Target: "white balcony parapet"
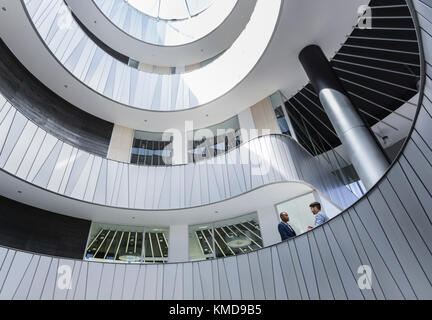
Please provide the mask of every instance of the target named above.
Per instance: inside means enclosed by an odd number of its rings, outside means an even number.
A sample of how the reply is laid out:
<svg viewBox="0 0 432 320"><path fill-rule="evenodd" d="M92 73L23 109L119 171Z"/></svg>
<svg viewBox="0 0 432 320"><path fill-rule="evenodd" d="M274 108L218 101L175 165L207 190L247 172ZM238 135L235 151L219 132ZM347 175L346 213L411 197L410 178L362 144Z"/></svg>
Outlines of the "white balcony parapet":
<svg viewBox="0 0 432 320"><path fill-rule="evenodd" d="M82 30L65 4L63 0L24 0L24 5L33 24L43 42L60 63L76 78L92 90L113 101L134 108L155 111L175 111L189 109L201 106L218 99L230 91L244 79L254 67L263 54L271 39L279 17L281 6L281 0L257 0L255 9L248 24L232 46L216 59L205 66L191 72L180 74L160 74L140 71L117 60L103 50Z"/></svg>
<svg viewBox="0 0 432 320"><path fill-rule="evenodd" d="M162 12L158 15L157 10L140 11L136 3L141 4L143 1L128 2L123 0L94 0L94 3L107 18L120 29L134 38L147 43L163 46L175 46L184 45L200 39L204 37L219 27L230 14L239 0L232 0L214 1L210 0L202 1L194 5L191 1L188 1L191 14L191 18L188 14L187 10L179 16L175 17L166 12ZM153 10L159 6L152 6ZM187 2L182 1L183 5Z"/></svg>
<svg viewBox="0 0 432 320"><path fill-rule="evenodd" d="M357 199L338 179L325 164L312 156L296 142L287 136L279 135L262 136L244 143L237 148L217 157L183 165L169 166L141 166L119 162L100 157L81 150L58 139L37 126L23 115L0 94L0 168L5 171L29 183L57 194L88 203L117 208L147 210L172 210L204 206L230 199L271 184L287 182L300 182L313 186L341 208L346 208Z"/></svg>
<svg viewBox="0 0 432 320"><path fill-rule="evenodd" d="M101 263L88 262L36 254L0 247L0 299L103 299L103 295L113 299L192 299L251 300L298 299L313 300L322 299L335 300L432 299L431 268L432 264L431 243L432 228L430 208L432 189L432 166L430 160L432 153L432 83L426 79L425 65L432 63L431 50L425 50L422 60L422 86L418 112L413 130L402 151L382 180L348 210L321 226L288 241L252 253L210 261L193 262L158 265L116 265L110 268ZM432 29L432 23L426 18L432 14L432 7L421 0L408 1L413 14L417 11L422 30L417 26L419 34L423 33L424 46L432 44L432 38L424 30ZM0 136L2 156L7 148L4 123L19 119L19 115L5 116L10 107L5 100L0 98ZM108 280L103 283L107 290L99 290L104 278ZM22 129L26 130L25 125L20 121ZM157 281L145 281L148 279L160 279Z"/></svg>

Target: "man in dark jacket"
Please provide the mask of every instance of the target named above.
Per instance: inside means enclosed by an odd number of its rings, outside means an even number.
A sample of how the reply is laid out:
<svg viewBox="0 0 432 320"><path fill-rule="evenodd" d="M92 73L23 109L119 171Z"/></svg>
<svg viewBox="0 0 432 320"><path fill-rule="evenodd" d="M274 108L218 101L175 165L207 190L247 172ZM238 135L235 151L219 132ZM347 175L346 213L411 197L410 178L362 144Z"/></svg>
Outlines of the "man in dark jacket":
<svg viewBox="0 0 432 320"><path fill-rule="evenodd" d="M278 229L281 236L282 241L283 241L287 240L296 236L296 234L294 230L289 224L289 217L287 212L282 212L280 215L281 220L282 220L278 226Z"/></svg>

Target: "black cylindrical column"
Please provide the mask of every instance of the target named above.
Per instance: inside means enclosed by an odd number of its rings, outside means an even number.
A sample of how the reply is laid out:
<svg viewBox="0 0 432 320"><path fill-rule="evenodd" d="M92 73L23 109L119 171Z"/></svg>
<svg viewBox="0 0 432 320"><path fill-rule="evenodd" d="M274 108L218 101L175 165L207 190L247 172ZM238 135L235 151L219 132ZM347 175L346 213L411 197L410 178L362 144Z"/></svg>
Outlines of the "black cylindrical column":
<svg viewBox="0 0 432 320"><path fill-rule="evenodd" d="M319 95L319 98L325 110L353 165L366 188L370 189L383 176L389 165L389 163L380 146L356 110L320 47L316 45L311 45L304 48L299 55L299 59L314 88Z"/></svg>
<svg viewBox="0 0 432 320"><path fill-rule="evenodd" d="M313 86L317 93L324 89L332 89L340 92L345 94L345 91L340 83L340 82L329 63L325 55L320 47L316 45L309 45L302 50L299 55L299 59L305 71Z"/></svg>

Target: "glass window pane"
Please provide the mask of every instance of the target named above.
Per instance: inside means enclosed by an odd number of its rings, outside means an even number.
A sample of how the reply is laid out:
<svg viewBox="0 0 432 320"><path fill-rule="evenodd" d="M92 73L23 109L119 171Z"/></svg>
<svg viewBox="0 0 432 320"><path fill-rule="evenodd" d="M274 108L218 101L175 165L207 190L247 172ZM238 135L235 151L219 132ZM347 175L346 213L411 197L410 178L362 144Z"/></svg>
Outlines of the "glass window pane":
<svg viewBox="0 0 432 320"><path fill-rule="evenodd" d="M131 159L131 163L135 164L144 165L155 166L164 165L168 165L172 162L167 160L172 159L172 146L173 138L171 137L169 141L163 141L163 133L156 133L139 131L135 131L135 135L133 145Z"/></svg>
<svg viewBox="0 0 432 320"><path fill-rule="evenodd" d="M91 229L90 238L85 257L86 260L92 260L108 262L123 263L165 263L168 259L168 236L169 228L164 228L158 229L145 227L121 226L93 223Z"/></svg>
<svg viewBox="0 0 432 320"><path fill-rule="evenodd" d="M189 246L190 260L195 261L232 256L258 250L263 248L263 243L257 213L253 213L240 217L236 218L203 225L189 226Z"/></svg>
<svg viewBox="0 0 432 320"><path fill-rule="evenodd" d="M191 138L189 138L188 145L189 146L188 151L190 161L196 162L220 155L240 145L242 140L239 121L237 116L236 116L224 122L205 129L205 136L201 136L204 132L202 130L198 130L190 134Z"/></svg>
<svg viewBox="0 0 432 320"><path fill-rule="evenodd" d="M168 239L169 228L146 228L144 235L144 254L146 263L162 263L167 262L168 258Z"/></svg>
<svg viewBox="0 0 432 320"><path fill-rule="evenodd" d="M291 137L291 134L288 122L286 116L288 116L284 113L283 104L281 93L277 92L270 97L278 124L280 128L282 134L290 135Z"/></svg>
<svg viewBox="0 0 432 320"><path fill-rule="evenodd" d="M311 203L316 201L313 193L312 193L284 202L276 206L278 213L287 212L290 218L289 223L292 227L298 236L299 235L308 231L308 226L315 226L315 219L313 215L310 210L309 206Z"/></svg>

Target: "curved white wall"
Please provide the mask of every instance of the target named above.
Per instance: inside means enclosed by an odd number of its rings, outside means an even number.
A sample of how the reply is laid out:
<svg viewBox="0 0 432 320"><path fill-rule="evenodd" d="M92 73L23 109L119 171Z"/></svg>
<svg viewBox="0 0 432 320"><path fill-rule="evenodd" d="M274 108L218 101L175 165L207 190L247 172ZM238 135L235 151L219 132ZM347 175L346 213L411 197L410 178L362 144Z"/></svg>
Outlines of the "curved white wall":
<svg viewBox="0 0 432 320"><path fill-rule="evenodd" d="M231 46L238 37L248 23L257 1L238 1L231 4L228 0L228 7L231 6L231 12L227 12L227 17L218 22L211 31L204 36L182 45L170 46L154 44L145 40L146 37L160 36L164 39L166 34L170 34L173 38L180 30L174 26L175 22L169 22L160 20L152 27L148 25L146 17L127 5L121 0L100 0L96 2L92 1L66 0L72 11L78 18L97 38L113 49L127 56L150 65L163 66L184 66L193 65L214 57ZM206 30L208 26L199 26L202 22L201 18L196 21L192 19L180 22L187 28L184 36L182 31L180 32L182 37ZM217 6L224 5L224 1L219 1Z"/></svg>
<svg viewBox="0 0 432 320"><path fill-rule="evenodd" d="M169 20L175 20L186 19L194 16L202 12L210 7L214 2L214 0L199 0L201 1L194 0L151 0L144 2L140 0L128 0L128 3L139 11L149 16L162 19Z"/></svg>
<svg viewBox="0 0 432 320"><path fill-rule="evenodd" d="M197 107L215 100L228 92L247 76L264 52L272 36L277 23L281 6L281 0L258 0L250 21L235 43L217 59L206 66L188 73L180 74L164 75L140 71L117 60L96 45L80 27L66 7L63 0L48 1L42 0L24 0L25 6L35 28L46 45L59 62L72 74L87 86L101 95L129 107L157 111L176 111Z"/></svg>
<svg viewBox="0 0 432 320"><path fill-rule="evenodd" d="M0 95L0 168L17 177L42 188L74 199L100 205L131 209L150 210L169 210L202 206L233 198L266 185L283 182L304 182L315 187L342 208L346 208L357 199L331 172L329 168L304 150L298 143L286 136L273 135L260 137L244 144L238 148L218 157L196 163L175 166L157 167L140 166L108 160L77 149L47 133L26 118Z"/></svg>
<svg viewBox="0 0 432 320"><path fill-rule="evenodd" d="M24 66L44 84L60 96L83 110L108 121L127 127L145 131L162 132L167 128L184 129L184 118L193 120L196 128L205 128L230 118L281 88L287 97L306 83L307 79L296 56L304 46L313 42L321 46L329 58L340 48L341 41L356 21L357 7L369 0L326 0L326 2L311 0L292 0L283 2L280 18L274 35L264 54L250 73L228 93L209 103L196 108L167 112L156 112L149 110L130 108L113 100L108 99L95 91L91 90L62 66L41 41L20 1L10 0L0 0L1 6L7 8L7 11L0 11L0 32L2 39ZM226 67L229 74L236 76L235 62ZM207 82L208 78L201 81ZM223 77L220 83L224 83Z"/></svg>
<svg viewBox="0 0 432 320"><path fill-rule="evenodd" d="M175 46L184 45L197 40L201 39L220 26L233 10L239 0L234 0L214 1L207 10L196 16L191 18L183 17L176 20L167 20L151 17L141 12L123 0L93 0L94 2L107 18L119 28L136 39L149 43L162 46Z"/></svg>

